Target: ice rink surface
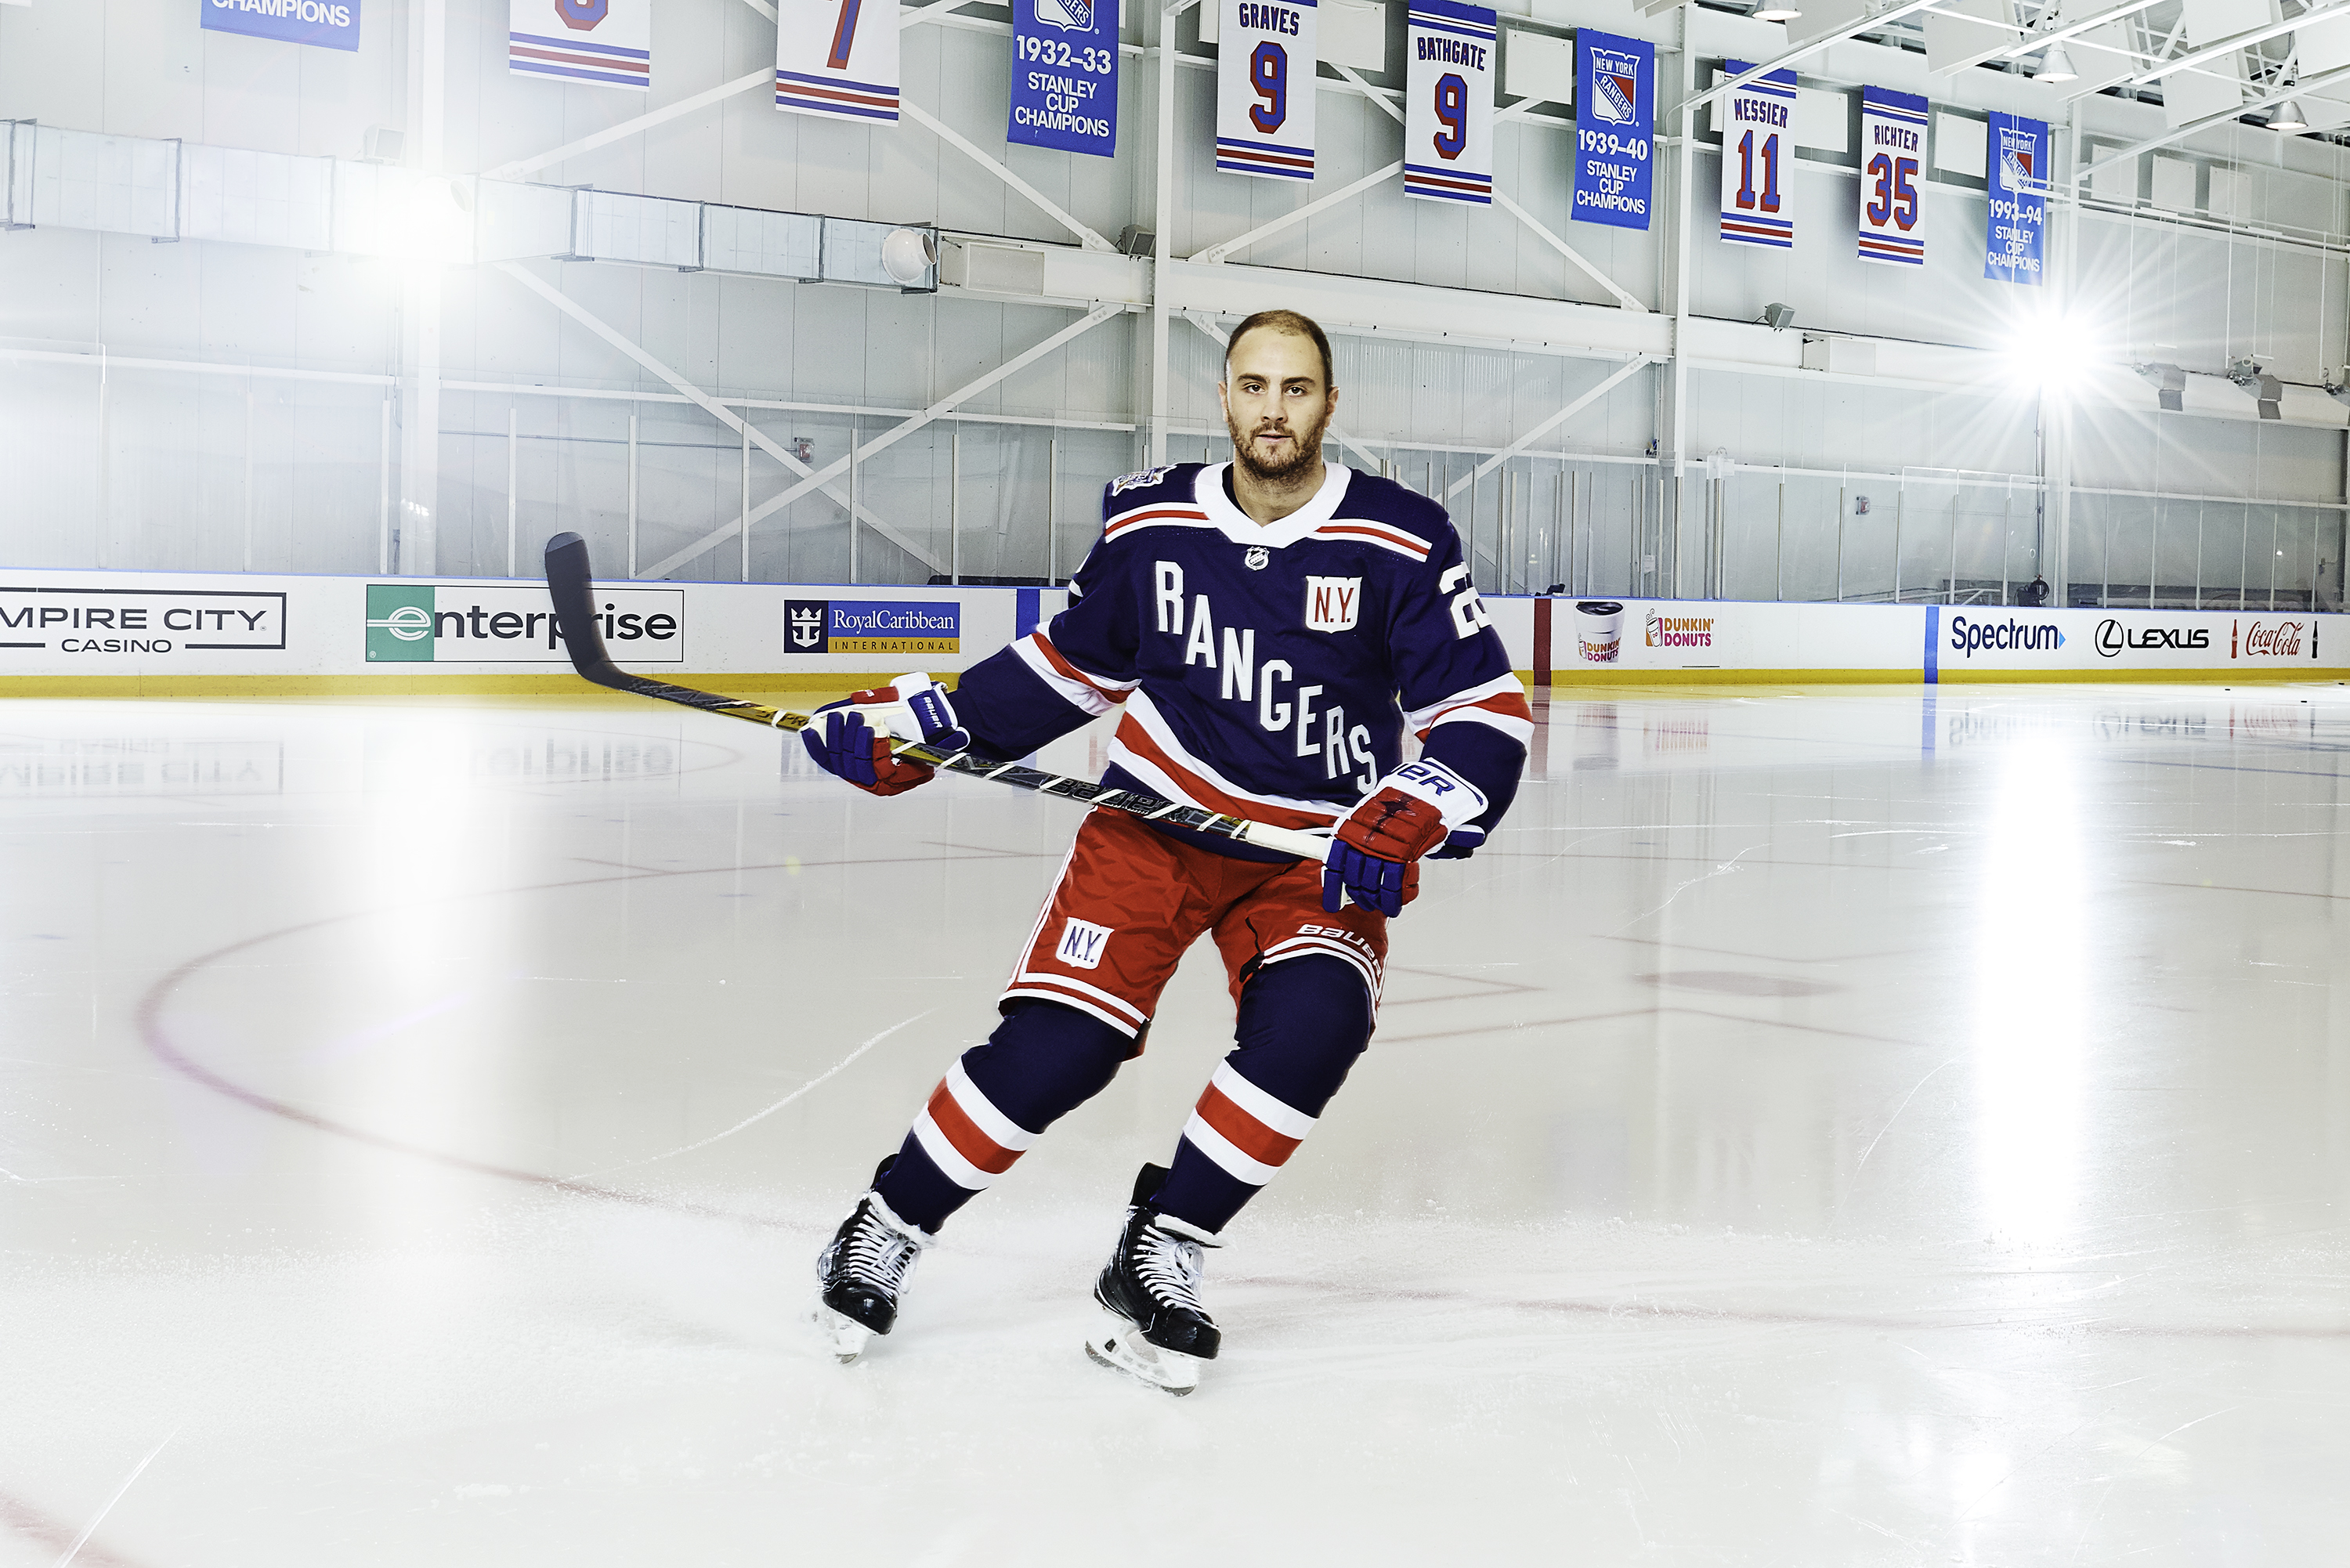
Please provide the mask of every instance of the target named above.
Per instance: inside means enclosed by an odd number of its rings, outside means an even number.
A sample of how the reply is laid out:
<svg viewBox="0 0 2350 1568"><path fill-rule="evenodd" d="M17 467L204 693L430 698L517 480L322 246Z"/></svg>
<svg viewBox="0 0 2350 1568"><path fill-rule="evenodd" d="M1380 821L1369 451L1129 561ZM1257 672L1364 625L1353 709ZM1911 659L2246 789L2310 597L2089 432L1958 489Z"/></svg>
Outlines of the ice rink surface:
<svg viewBox="0 0 2350 1568"><path fill-rule="evenodd" d="M1379 1035L1314 1136L1209 1262L1227 1350L1196 1397L1170 1400L1087 1363L1088 1292L1138 1163L1164 1158L1231 1025L1211 948L1186 961L1142 1057L955 1222L917 1272L899 1331L851 1369L822 1359L804 1322L814 1251L956 1052L992 1027L991 1002L1076 826L1075 807L952 778L892 802L857 796L748 725L647 705L11 703L0 709L0 1564L139 1568L857 1563L2297 1564L2343 1561L2350 1502L2350 1038L2341 1001L2350 690L2325 688L1887 688L1554 700L1515 813L1477 860L1439 867L1399 924ZM1097 730L1045 754L1063 770L1098 764Z"/></svg>

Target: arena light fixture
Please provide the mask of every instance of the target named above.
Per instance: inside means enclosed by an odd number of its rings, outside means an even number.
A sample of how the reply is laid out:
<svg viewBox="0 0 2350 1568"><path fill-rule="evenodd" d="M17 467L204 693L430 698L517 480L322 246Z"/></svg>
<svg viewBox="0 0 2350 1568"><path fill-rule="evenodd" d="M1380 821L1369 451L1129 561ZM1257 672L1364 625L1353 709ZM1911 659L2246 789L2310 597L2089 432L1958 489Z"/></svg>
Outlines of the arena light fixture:
<svg viewBox="0 0 2350 1568"><path fill-rule="evenodd" d="M2037 80L2054 83L2078 80L2078 73L2063 45L2059 43L2051 46L2047 50L2034 77Z"/></svg>
<svg viewBox="0 0 2350 1568"><path fill-rule="evenodd" d="M1785 22L1800 17L1803 14L1800 6L1788 0L1762 0L1752 14L1753 19L1767 22Z"/></svg>
<svg viewBox="0 0 2350 1568"><path fill-rule="evenodd" d="M903 226L891 230L882 241L879 255L884 271L903 288L915 288L930 283L939 255L936 233L925 228Z"/></svg>
<svg viewBox="0 0 2350 1568"><path fill-rule="evenodd" d="M2018 390L2062 398L2080 388L2096 364L2094 338L2085 323L2074 317L2045 309L2015 321L2002 357L2009 378Z"/></svg>
<svg viewBox="0 0 2350 1568"><path fill-rule="evenodd" d="M2296 99L2286 99L2276 107L2267 121L2268 128L2274 131L2297 133L2309 130L2308 120Z"/></svg>

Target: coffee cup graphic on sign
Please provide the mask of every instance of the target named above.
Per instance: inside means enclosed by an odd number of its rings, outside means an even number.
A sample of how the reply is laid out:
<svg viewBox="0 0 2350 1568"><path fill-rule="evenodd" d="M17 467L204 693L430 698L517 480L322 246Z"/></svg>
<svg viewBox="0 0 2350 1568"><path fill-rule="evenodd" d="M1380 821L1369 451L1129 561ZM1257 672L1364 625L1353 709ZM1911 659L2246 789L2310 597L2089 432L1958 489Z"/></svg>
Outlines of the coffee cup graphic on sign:
<svg viewBox="0 0 2350 1568"><path fill-rule="evenodd" d="M1624 606L1614 601L1580 601L1576 603L1575 620L1577 655L1586 662L1610 663L1617 661L1621 642Z"/></svg>

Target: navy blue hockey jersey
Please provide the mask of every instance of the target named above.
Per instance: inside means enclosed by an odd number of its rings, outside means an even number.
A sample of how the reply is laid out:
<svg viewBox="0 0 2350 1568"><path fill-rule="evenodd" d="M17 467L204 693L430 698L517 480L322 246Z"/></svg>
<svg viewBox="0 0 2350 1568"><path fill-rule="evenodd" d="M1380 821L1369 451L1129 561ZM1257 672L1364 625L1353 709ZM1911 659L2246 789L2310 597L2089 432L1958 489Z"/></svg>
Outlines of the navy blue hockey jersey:
<svg viewBox="0 0 2350 1568"><path fill-rule="evenodd" d="M1106 490L1104 532L1071 584L1072 604L1045 628L975 666L960 681L955 706L983 748L1015 756L1122 703L1105 780L1172 799L1286 827L1329 827L1401 761L1404 729L1488 794L1487 826L1511 802L1532 730L1530 709L1464 566L1458 537L1442 506L1398 484L1332 463L1315 500L1268 527L1246 516L1227 493L1224 465L1183 464L1123 477ZM1223 840L1196 840L1223 852L1257 859L1261 853Z"/></svg>

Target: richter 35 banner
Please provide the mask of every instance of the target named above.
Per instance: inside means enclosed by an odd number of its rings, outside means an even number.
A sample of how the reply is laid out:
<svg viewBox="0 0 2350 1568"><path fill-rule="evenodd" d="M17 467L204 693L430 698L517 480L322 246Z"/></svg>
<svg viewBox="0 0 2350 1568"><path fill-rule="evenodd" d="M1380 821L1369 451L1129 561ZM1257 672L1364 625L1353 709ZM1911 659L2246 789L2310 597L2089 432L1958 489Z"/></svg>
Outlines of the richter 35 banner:
<svg viewBox="0 0 2350 1568"><path fill-rule="evenodd" d="M1415 0L1409 8L1405 192L1407 196L1487 204L1492 202L1493 73L1497 16L1495 10L1444 0Z"/></svg>
<svg viewBox="0 0 2350 1568"><path fill-rule="evenodd" d="M1118 54L1118 0L1014 0L1008 141L1108 158L1116 152Z"/></svg>
<svg viewBox="0 0 2350 1568"><path fill-rule="evenodd" d="M1927 126L1928 99L1923 96L1864 86L1862 92L1861 177L1857 244L1859 260L1877 263L1922 266L1925 260L1925 234L1918 187Z"/></svg>
<svg viewBox="0 0 2350 1568"><path fill-rule="evenodd" d="M823 117L863 121L897 122L900 90L897 0L779 0L775 102L779 109Z"/></svg>
<svg viewBox="0 0 2350 1568"><path fill-rule="evenodd" d="M2000 112L1991 113L1987 131L1991 198L1984 277L2035 286L2043 282L2043 249L2050 144L2048 123Z"/></svg>
<svg viewBox="0 0 2350 1568"><path fill-rule="evenodd" d="M1791 67L1770 73L1720 99L1722 129L1720 236L1725 243L1792 249L1794 233L1791 168L1795 145L1792 127L1797 76ZM1723 69L1731 78L1752 68L1750 62L1728 60Z"/></svg>
<svg viewBox="0 0 2350 1568"><path fill-rule="evenodd" d="M1575 106L1576 148L1570 215L1584 222L1642 230L1649 228L1656 47L1652 43L1580 27L1575 37L1578 95Z"/></svg>
<svg viewBox="0 0 2350 1568"><path fill-rule="evenodd" d="M1315 112L1316 65L1316 11L1314 0L1210 0L1221 6L1216 120L1216 166L1219 171L1262 177L1312 181L1315 171Z"/></svg>
<svg viewBox="0 0 2350 1568"><path fill-rule="evenodd" d="M607 85L644 91L650 87L651 0L510 0L509 66L511 73L592 85Z"/></svg>

